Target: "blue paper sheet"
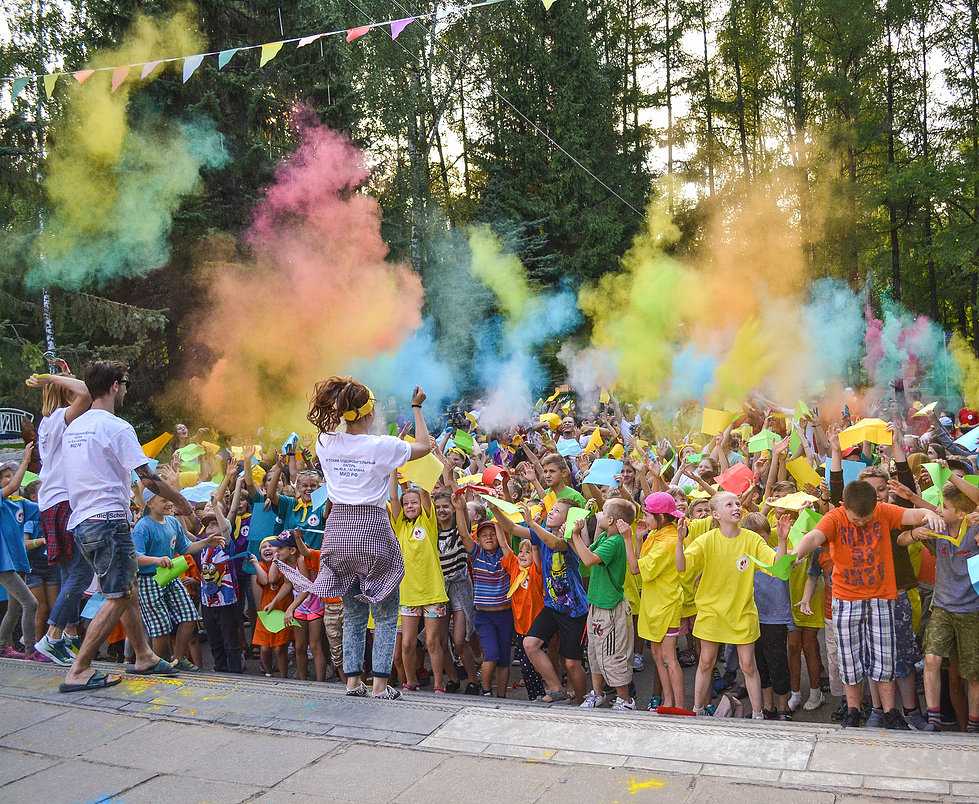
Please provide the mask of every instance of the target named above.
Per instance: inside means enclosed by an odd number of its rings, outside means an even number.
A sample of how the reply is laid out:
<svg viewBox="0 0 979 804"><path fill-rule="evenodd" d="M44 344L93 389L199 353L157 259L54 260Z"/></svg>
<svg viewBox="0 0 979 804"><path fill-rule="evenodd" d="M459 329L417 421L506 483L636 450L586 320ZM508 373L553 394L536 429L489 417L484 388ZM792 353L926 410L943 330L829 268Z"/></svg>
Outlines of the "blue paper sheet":
<svg viewBox="0 0 979 804"><path fill-rule="evenodd" d="M858 479L859 474L867 467L864 463L859 461L843 460L842 463L844 486ZM825 463L825 479L828 487L830 482L830 460Z"/></svg>
<svg viewBox="0 0 979 804"><path fill-rule="evenodd" d="M973 588L978 595L979 593L979 554L967 558L967 566Z"/></svg>
<svg viewBox="0 0 979 804"><path fill-rule="evenodd" d="M159 460L148 458L146 463L148 467L151 472L155 472L159 464ZM135 471L131 471L131 482L134 484L139 482L139 478Z"/></svg>
<svg viewBox="0 0 979 804"><path fill-rule="evenodd" d="M210 501L212 494L218 489L218 484L213 482L203 482L194 486L182 489L181 494L188 501L194 503L204 503Z"/></svg>
<svg viewBox="0 0 979 804"><path fill-rule="evenodd" d="M595 485L603 485L613 487L618 487L618 482L615 477L620 474L624 465L622 461L605 458L594 460L588 474L585 478L583 482Z"/></svg>
<svg viewBox="0 0 979 804"><path fill-rule="evenodd" d="M557 450L558 454L564 457L571 457L579 455L584 451L577 439L560 438L557 443Z"/></svg>
<svg viewBox="0 0 979 804"><path fill-rule="evenodd" d="M311 509L314 511L320 508L327 502L329 498L327 485L324 483L310 495L311 501Z"/></svg>

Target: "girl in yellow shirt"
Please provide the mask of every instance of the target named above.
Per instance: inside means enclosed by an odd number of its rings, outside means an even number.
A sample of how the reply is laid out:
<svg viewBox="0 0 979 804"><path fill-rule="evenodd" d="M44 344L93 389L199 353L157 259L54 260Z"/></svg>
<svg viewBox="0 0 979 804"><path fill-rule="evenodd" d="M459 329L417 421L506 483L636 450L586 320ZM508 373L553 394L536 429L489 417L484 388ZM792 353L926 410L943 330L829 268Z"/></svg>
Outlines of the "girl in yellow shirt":
<svg viewBox="0 0 979 804"><path fill-rule="evenodd" d="M685 548L686 524L682 519L679 524L675 557L677 572L700 574L701 579L696 592L697 616L693 634L700 639L701 649L695 680L694 712L701 714L708 701L711 687L711 672L715 664L720 643L737 645L739 662L749 694L753 719L763 719L760 679L754 656L754 643L760 635L758 613L754 601L753 576L754 560L770 566L785 553L785 533L780 528L778 551L773 551L759 534L742 528L740 524L742 511L740 497L728 492L720 492L711 499L711 507L719 527L709 531Z"/></svg>

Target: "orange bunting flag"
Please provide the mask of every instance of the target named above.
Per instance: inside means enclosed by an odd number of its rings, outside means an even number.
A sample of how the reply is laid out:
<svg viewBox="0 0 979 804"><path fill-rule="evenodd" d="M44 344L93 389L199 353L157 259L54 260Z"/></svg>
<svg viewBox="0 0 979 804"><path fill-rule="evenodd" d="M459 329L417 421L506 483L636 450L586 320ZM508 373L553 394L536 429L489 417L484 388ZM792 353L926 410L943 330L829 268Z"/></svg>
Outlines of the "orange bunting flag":
<svg viewBox="0 0 979 804"><path fill-rule="evenodd" d="M118 88L126 79L131 68L127 65L123 66L117 67L113 70L111 80L111 91L115 92Z"/></svg>
<svg viewBox="0 0 979 804"><path fill-rule="evenodd" d="M95 70L93 69L85 69L74 72L73 75L78 83L82 84L90 78L94 74Z"/></svg>
<svg viewBox="0 0 979 804"><path fill-rule="evenodd" d="M371 26L362 26L354 28L348 29L346 33L346 42L351 43L365 35L371 30Z"/></svg>

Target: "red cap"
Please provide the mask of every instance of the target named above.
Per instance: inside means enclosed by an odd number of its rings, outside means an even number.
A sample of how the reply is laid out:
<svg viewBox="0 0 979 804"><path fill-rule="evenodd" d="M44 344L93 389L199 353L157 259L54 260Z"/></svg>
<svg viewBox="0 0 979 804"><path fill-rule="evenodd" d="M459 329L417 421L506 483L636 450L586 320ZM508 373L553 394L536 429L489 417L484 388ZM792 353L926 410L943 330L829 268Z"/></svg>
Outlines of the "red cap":
<svg viewBox="0 0 979 804"><path fill-rule="evenodd" d="M963 426L974 427L979 425L979 413L975 410L967 408L962 408L958 414L959 423Z"/></svg>
<svg viewBox="0 0 979 804"><path fill-rule="evenodd" d="M493 486L498 478L502 475L505 481L509 476L509 472L501 467L493 465L486 468L482 475L482 484L488 486Z"/></svg>

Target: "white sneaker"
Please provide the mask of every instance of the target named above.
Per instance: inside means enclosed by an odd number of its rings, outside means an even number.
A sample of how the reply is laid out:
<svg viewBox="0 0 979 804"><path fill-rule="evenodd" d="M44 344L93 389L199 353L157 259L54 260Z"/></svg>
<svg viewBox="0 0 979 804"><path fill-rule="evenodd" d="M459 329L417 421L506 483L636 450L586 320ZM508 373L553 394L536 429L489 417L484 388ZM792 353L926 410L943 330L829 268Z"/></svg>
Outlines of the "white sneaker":
<svg viewBox="0 0 979 804"><path fill-rule="evenodd" d="M604 704L604 696L599 696L597 692L591 689L585 696L581 704L579 704L579 708L588 709L596 708L600 706L600 702Z"/></svg>
<svg viewBox="0 0 979 804"><path fill-rule="evenodd" d="M46 633L42 638L35 643L33 649L57 665L64 667L70 667L73 663L73 656L69 650L67 640L52 641Z"/></svg>
<svg viewBox="0 0 979 804"><path fill-rule="evenodd" d="M811 689L809 698L804 705L803 708L808 711L812 711L822 706L825 702L825 698L824 694L820 688Z"/></svg>
<svg viewBox="0 0 979 804"><path fill-rule="evenodd" d="M792 691L788 701L787 706L790 712L796 711L802 704L801 692L796 691Z"/></svg>
<svg viewBox="0 0 979 804"><path fill-rule="evenodd" d="M611 707L613 711L636 711L636 705L634 699L630 699L627 701L617 696Z"/></svg>

